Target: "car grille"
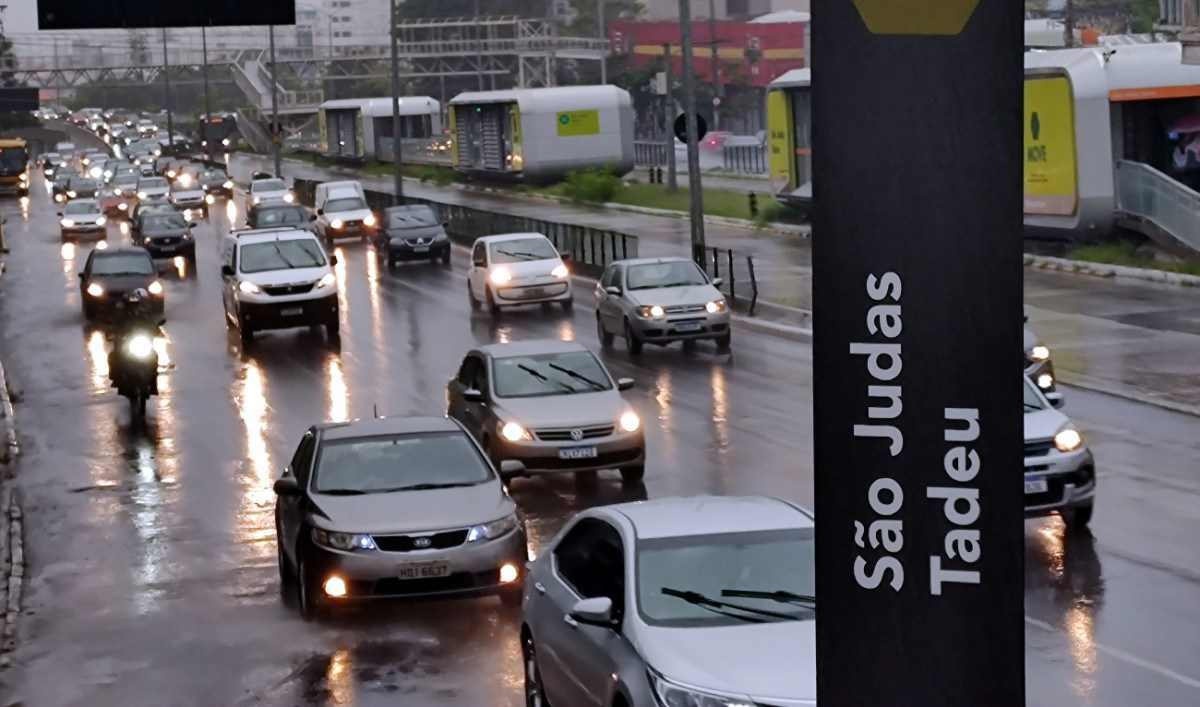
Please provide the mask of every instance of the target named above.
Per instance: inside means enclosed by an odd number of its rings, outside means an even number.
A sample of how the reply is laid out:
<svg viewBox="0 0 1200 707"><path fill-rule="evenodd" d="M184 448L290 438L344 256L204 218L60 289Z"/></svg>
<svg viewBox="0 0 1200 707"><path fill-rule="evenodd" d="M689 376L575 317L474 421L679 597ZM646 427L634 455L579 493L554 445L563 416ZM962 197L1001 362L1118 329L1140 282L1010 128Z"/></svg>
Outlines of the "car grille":
<svg viewBox="0 0 1200 707"><path fill-rule="evenodd" d="M180 237L162 237L158 238L154 238L150 239L152 245L163 246L175 245L180 241Z"/></svg>
<svg viewBox="0 0 1200 707"><path fill-rule="evenodd" d="M348 229L355 229L360 228L362 224L361 220L347 220L343 222L343 228Z"/></svg>
<svg viewBox="0 0 1200 707"><path fill-rule="evenodd" d="M278 286L264 286L262 289L266 294L276 296L291 295L307 293L313 289L314 283L310 283Z"/></svg>
<svg viewBox="0 0 1200 707"><path fill-rule="evenodd" d="M462 545L466 540L468 531L465 529L441 532L430 535L382 535L372 536L379 550L390 552L408 552L416 550L437 549L444 549ZM430 539L430 545L418 548L415 542L417 538L426 538Z"/></svg>
<svg viewBox="0 0 1200 707"><path fill-rule="evenodd" d="M467 591L499 585L499 570L493 570L478 573L457 572L443 578L411 579L388 578L375 581L351 581L349 595L354 596L387 596L429 594L447 592Z"/></svg>
<svg viewBox="0 0 1200 707"><path fill-rule="evenodd" d="M1033 457L1046 456L1053 447L1054 443L1052 438L1043 439L1028 441L1024 442L1024 455L1026 458Z"/></svg>
<svg viewBox="0 0 1200 707"><path fill-rule="evenodd" d="M669 315L674 314L681 314L701 312L705 311L705 304L692 304L690 305L672 305L664 308L665 313Z"/></svg>
<svg viewBox="0 0 1200 707"><path fill-rule="evenodd" d="M435 240L431 237L427 238L413 238L405 239L405 243L410 246L415 246L430 245Z"/></svg>
<svg viewBox="0 0 1200 707"><path fill-rule="evenodd" d="M540 441L579 441L572 437L572 431L579 430L582 436L578 440L592 439L611 435L614 430L614 425L598 425L575 428L538 429L533 432Z"/></svg>
<svg viewBox="0 0 1200 707"><path fill-rule="evenodd" d="M565 470L575 468L615 468L634 461L643 453L640 449L630 449L607 453L602 453L594 458L571 460L560 459L556 456L536 457L521 457L527 468L535 470Z"/></svg>

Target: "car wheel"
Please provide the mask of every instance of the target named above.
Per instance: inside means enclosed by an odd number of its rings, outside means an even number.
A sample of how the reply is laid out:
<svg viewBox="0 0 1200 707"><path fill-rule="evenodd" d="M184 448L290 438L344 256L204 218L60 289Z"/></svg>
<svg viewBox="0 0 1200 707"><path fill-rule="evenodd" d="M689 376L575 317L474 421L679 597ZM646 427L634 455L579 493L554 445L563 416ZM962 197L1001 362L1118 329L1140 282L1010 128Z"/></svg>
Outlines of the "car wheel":
<svg viewBox="0 0 1200 707"><path fill-rule="evenodd" d="M526 634L522 642L523 664L524 662L525 701L526 707L549 707L549 703L544 695L540 673L537 661L535 645L531 635Z"/></svg>
<svg viewBox="0 0 1200 707"><path fill-rule="evenodd" d="M253 328L247 322L242 322L239 327L240 340L243 348L247 348L252 344L254 336Z"/></svg>
<svg viewBox="0 0 1200 707"><path fill-rule="evenodd" d="M569 314L573 312L573 298L569 298L569 299L561 301L561 305L564 312Z"/></svg>
<svg viewBox="0 0 1200 707"><path fill-rule="evenodd" d="M290 605L295 594L296 590L296 577L284 552L282 546L281 534L277 531L277 563L278 563L280 598L286 604Z"/></svg>
<svg viewBox="0 0 1200 707"><path fill-rule="evenodd" d="M1090 504L1077 507L1068 512L1065 522L1070 529L1082 529L1088 526L1092 517L1094 508L1094 504Z"/></svg>
<svg viewBox="0 0 1200 707"><path fill-rule="evenodd" d="M620 469L621 476L623 483L630 484L640 483L644 479L645 473L645 464L637 464L624 467Z"/></svg>
<svg viewBox="0 0 1200 707"><path fill-rule="evenodd" d="M441 261L444 266L451 266L451 252L450 248L446 248L443 253L441 257Z"/></svg>
<svg viewBox="0 0 1200 707"><path fill-rule="evenodd" d="M499 595L500 600L503 606L507 608L517 608L521 607L523 597L520 585L512 587L507 587L500 590Z"/></svg>
<svg viewBox="0 0 1200 707"><path fill-rule="evenodd" d="M329 340L337 340L340 335L340 321L336 319L325 324L326 335Z"/></svg>
<svg viewBox="0 0 1200 707"><path fill-rule="evenodd" d="M716 340L718 350L722 352L728 352L731 348L731 333L727 333Z"/></svg>
<svg viewBox="0 0 1200 707"><path fill-rule="evenodd" d="M613 345L614 335L608 332L604 326L601 316L597 313L596 321L597 331L597 336L600 341L602 348L607 349Z"/></svg>
<svg viewBox="0 0 1200 707"><path fill-rule="evenodd" d="M643 347L643 342L634 332L628 321L626 321L624 334L626 342L626 346L629 353L633 355L641 354Z"/></svg>
<svg viewBox="0 0 1200 707"><path fill-rule="evenodd" d="M494 317L499 317L501 314L501 307L496 301L490 287L486 292L487 306L490 314Z"/></svg>
<svg viewBox="0 0 1200 707"><path fill-rule="evenodd" d="M302 555L298 560L296 577L298 606L299 613L304 620L311 621L319 618L321 611L321 606L318 593L319 589L310 575L309 569Z"/></svg>
<svg viewBox="0 0 1200 707"><path fill-rule="evenodd" d="M472 311L478 311L481 306L480 302L476 299L474 295L471 287L468 280L467 288L467 292L470 305Z"/></svg>

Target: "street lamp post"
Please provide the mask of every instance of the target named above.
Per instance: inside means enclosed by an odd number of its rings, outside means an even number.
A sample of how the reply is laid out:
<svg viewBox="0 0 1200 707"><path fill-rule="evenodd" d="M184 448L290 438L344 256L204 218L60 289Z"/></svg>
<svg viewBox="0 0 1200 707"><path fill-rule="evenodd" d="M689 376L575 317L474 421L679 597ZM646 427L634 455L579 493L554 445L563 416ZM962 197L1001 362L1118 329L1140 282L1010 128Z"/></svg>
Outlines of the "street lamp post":
<svg viewBox="0 0 1200 707"><path fill-rule="evenodd" d="M684 89L688 176L689 186L689 215L693 260L707 271L706 262L706 249L703 214L702 192L698 148L698 131L694 82L693 51L691 32L690 0L679 0L679 12L681 29L683 85Z"/></svg>
<svg viewBox="0 0 1200 707"><path fill-rule="evenodd" d="M399 109L400 92L399 77L398 42L397 33L398 15L397 0L390 0L390 38L392 125L392 139L394 170L393 174L394 184L393 205L400 205L403 200L401 124Z"/></svg>
<svg viewBox="0 0 1200 707"><path fill-rule="evenodd" d="M606 36L605 31L605 0L596 0L597 26L598 38L604 40ZM601 48L600 71L600 84L607 84L607 51Z"/></svg>
<svg viewBox="0 0 1200 707"><path fill-rule="evenodd" d="M204 118L201 124L201 138L205 145L205 153L208 160L212 161L212 140L209 128L211 125L211 112L208 75L208 70L206 36L206 28L201 25L202 51L202 65L204 100Z"/></svg>
<svg viewBox="0 0 1200 707"><path fill-rule="evenodd" d="M172 111L171 90L169 76L169 65L167 43L167 31L165 27L162 30L163 60L164 92L164 102L167 113L168 149L173 151L174 145L173 116Z"/></svg>

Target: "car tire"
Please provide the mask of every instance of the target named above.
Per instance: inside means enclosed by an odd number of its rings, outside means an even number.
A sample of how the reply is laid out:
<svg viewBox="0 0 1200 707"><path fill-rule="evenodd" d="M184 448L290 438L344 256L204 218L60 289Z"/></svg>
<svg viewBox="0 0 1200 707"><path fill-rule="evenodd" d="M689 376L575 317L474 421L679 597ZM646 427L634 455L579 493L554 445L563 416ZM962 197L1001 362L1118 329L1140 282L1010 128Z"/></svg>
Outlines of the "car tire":
<svg viewBox="0 0 1200 707"><path fill-rule="evenodd" d="M603 349L608 349L612 347L614 340L614 335L606 330L601 317L598 312L596 317L597 335Z"/></svg>
<svg viewBox="0 0 1200 707"><path fill-rule="evenodd" d="M478 311L481 307L481 303L475 297L471 288L469 280L467 286L467 291L469 303L472 311Z"/></svg>
<svg viewBox="0 0 1200 707"><path fill-rule="evenodd" d="M727 352L731 350L731 342L732 338L731 333L726 333L726 334L716 339L716 343L718 351L723 352Z"/></svg>
<svg viewBox="0 0 1200 707"><path fill-rule="evenodd" d="M573 297L566 300L561 301L561 305L564 312L568 314L573 313Z"/></svg>
<svg viewBox="0 0 1200 707"><path fill-rule="evenodd" d="M254 335L254 330L247 322L241 322L239 326L239 331L240 339L243 349L248 348L253 343Z"/></svg>
<svg viewBox="0 0 1200 707"><path fill-rule="evenodd" d="M336 341L340 336L340 320L335 319L325 324L326 337L331 341Z"/></svg>
<svg viewBox="0 0 1200 707"><path fill-rule="evenodd" d="M446 248L441 257L441 261L443 265L447 267L451 265L451 248Z"/></svg>
<svg viewBox="0 0 1200 707"><path fill-rule="evenodd" d="M297 608L302 618L306 621L312 621L321 617L322 609L319 593L319 587L314 583L313 578L309 576L309 569L302 555L298 559L295 578L297 589Z"/></svg>
<svg viewBox="0 0 1200 707"><path fill-rule="evenodd" d="M632 465L620 468L622 482L626 484L637 484L643 481L645 474L645 464Z"/></svg>
<svg viewBox="0 0 1200 707"><path fill-rule="evenodd" d="M643 342L633 330L629 322L626 319L624 330L624 335L628 352L632 355L636 355L641 353L643 348Z"/></svg>
<svg viewBox="0 0 1200 707"><path fill-rule="evenodd" d="M490 314L494 317L499 317L501 314L501 307L496 301L493 293L489 287L486 292L487 306Z"/></svg>
<svg viewBox="0 0 1200 707"><path fill-rule="evenodd" d="M511 587L506 587L500 590L498 595L502 605L508 609L520 608L522 605L523 596L521 587L519 585Z"/></svg>
<svg viewBox="0 0 1200 707"><path fill-rule="evenodd" d="M526 707L551 707L544 694L542 682L536 656L536 650L532 636L526 630L522 638L522 652L524 669L525 703Z"/></svg>
<svg viewBox="0 0 1200 707"><path fill-rule="evenodd" d="M281 534L277 531L277 560L280 585L279 583L280 597L285 605L291 605L296 594L296 575L292 569L290 564L282 547Z"/></svg>
<svg viewBox="0 0 1200 707"><path fill-rule="evenodd" d="M1086 528L1089 524L1093 515L1094 505L1090 503L1086 505L1076 507L1070 510L1065 519L1068 528L1075 530L1080 530Z"/></svg>

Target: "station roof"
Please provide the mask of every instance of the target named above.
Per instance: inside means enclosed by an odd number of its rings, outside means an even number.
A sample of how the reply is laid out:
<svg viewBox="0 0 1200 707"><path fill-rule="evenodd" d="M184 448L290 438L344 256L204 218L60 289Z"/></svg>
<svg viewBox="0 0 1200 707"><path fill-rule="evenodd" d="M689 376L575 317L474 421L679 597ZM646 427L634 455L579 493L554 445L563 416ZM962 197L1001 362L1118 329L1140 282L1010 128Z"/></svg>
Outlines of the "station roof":
<svg viewBox="0 0 1200 707"><path fill-rule="evenodd" d="M505 103L517 103L522 113L552 112L581 109L604 109L631 105L630 95L625 90L613 85L592 85L517 89L461 93L450 101L450 106Z"/></svg>
<svg viewBox="0 0 1200 707"><path fill-rule="evenodd" d="M359 109L365 117L383 117L392 115L391 99L387 97L341 99L325 101L320 106L321 110L344 110ZM404 116L413 115L436 114L440 111L440 104L437 100L427 96L405 96L399 98L397 102L400 115Z"/></svg>

